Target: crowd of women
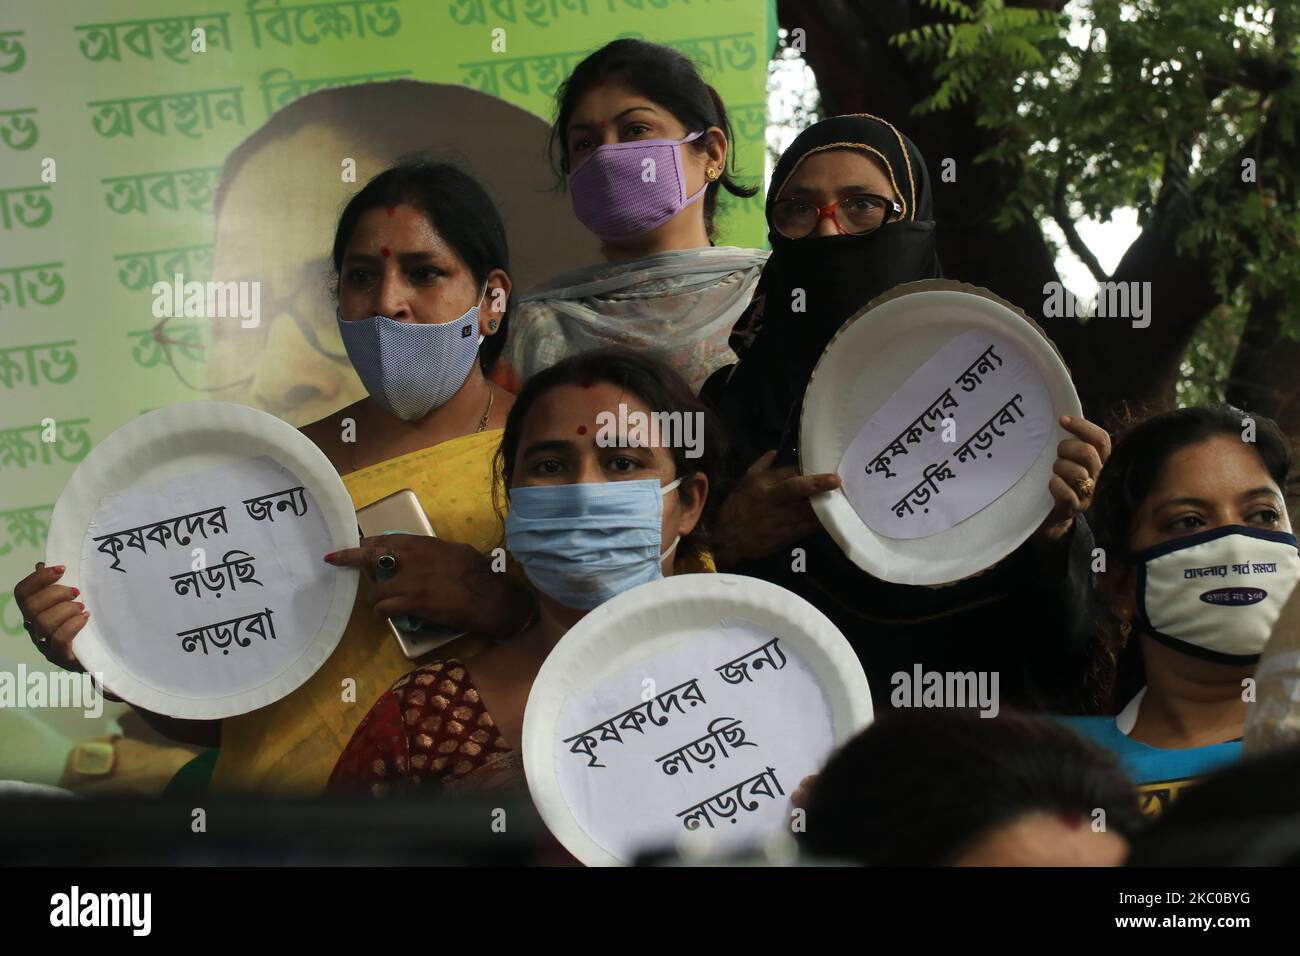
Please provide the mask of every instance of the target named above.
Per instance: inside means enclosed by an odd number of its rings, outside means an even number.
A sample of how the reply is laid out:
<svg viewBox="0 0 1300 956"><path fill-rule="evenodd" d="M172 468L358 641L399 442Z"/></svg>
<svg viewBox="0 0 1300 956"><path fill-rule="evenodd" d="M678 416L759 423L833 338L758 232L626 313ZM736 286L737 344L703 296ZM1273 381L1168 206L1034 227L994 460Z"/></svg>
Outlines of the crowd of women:
<svg viewBox="0 0 1300 956"><path fill-rule="evenodd" d="M836 116L804 130L778 161L766 199L771 252L713 245L723 194L754 195L735 175L726 106L686 58L659 44L622 38L588 56L559 89L551 150L580 222L600 239L604 260L520 294L511 284L507 237L492 199L468 171L427 158L403 159L359 190L340 215L332 248L339 333L369 396L303 429L336 467L357 509L406 487L415 490L439 537L390 535L323 557L333 565L394 572L363 587L341 643L313 678L276 704L212 725L146 716L174 739L215 744L182 773L187 786L257 793L482 789L523 785L520 745L525 704L536 673L564 633L607 598L663 575L728 571L771 580L808 600L832 620L860 656L878 713L888 710L892 675L920 663L931 671L999 673L1003 716L990 721L923 712L884 714L796 795L818 821L808 840L817 853L875 862L1119 862L1144 810L1160 806L1183 784L1239 759L1251 701L1243 692L1269 637L1276 601L1238 615L1239 626L1208 625L1158 559L1183 548L1201 548L1209 565L1242 560L1263 546L1290 585L1300 572L1286 507L1289 443L1268 420L1253 416L1253 441L1243 441L1243 411L1220 405L1160 413L1111 434L1090 420L1066 417L1049 488L1055 505L1026 544L985 572L947 587L905 586L871 578L848 559L818 523L810 499L840 486L836 474L800 474L796 456L803 394L817 361L843 321L898 284L941 276L926 158L892 123L870 115ZM40 565L14 589L31 638L51 663L78 669L72 641L94 611L94 597L59 583L65 567ZM608 447L597 441L599 415L623 404L631 411L694 414L707 424L698 458L679 447ZM467 633L412 670L383 619L404 614ZM496 574L489 554L503 543L512 563ZM342 679L355 680L358 704L339 699ZM1111 827L1084 826L1108 807ZM797 571L789 558L796 546L808 557Z"/></svg>

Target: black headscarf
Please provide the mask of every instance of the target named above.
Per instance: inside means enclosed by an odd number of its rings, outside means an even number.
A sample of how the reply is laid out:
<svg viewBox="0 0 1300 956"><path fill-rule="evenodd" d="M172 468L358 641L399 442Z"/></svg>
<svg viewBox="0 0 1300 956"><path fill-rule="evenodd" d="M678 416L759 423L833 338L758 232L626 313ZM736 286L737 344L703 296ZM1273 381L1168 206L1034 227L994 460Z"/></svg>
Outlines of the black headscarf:
<svg viewBox="0 0 1300 956"><path fill-rule="evenodd" d="M815 365L835 332L867 303L898 284L942 276L936 250L931 194L924 159L915 145L885 121L864 114L831 118L804 131L784 154L775 169L767 204L772 251L758 288L765 294L761 324L722 390L720 405L749 457L732 465L745 468L766 449L779 449L775 465L793 463L803 395ZM806 565L795 568L790 550L743 564L734 570L775 583L803 597L828 616L855 648L867 674L877 708L884 709L893 692L892 675L921 663L930 670L957 672L982 670L1000 673L1003 702L1024 706L1068 706L1091 631L1083 602L1062 590L1062 574L1027 545L982 575L942 588L893 584L872 578L850 560L821 528L798 544L805 551ZM882 163L904 207L899 219L864 237L831 236L789 240L771 228L771 206L803 159L821 150L846 147L863 150ZM1081 520L1071 539L1069 567L1086 581L1093 539ZM805 290L807 311L792 312L792 290Z"/></svg>
<svg viewBox="0 0 1300 956"><path fill-rule="evenodd" d="M772 253L766 264L756 293L764 295L761 324L721 392L721 409L742 448L752 458L778 444L794 427L794 416L817 360L841 325L874 298L899 284L942 276L935 245L932 199L924 156L912 142L888 122L864 113L829 118L804 130L782 156L774 172L765 205ZM772 227L772 206L791 177L806 158L821 151L842 148L864 151L884 167L904 208L898 218L866 236L815 236L792 241ZM802 289L803 312L793 311L795 289Z"/></svg>

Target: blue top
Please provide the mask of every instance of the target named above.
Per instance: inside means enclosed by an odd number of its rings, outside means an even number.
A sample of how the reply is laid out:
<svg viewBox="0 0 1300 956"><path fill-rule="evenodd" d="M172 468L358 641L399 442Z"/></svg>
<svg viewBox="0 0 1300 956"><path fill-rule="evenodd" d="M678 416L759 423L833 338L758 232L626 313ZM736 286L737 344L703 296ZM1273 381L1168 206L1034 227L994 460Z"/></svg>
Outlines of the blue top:
<svg viewBox="0 0 1300 956"><path fill-rule="evenodd" d="M1238 760L1241 755L1242 744L1240 740L1198 747L1173 749L1158 748L1133 740L1118 728L1115 717L1062 717L1062 721L1084 737L1116 754L1124 770L1139 787L1155 783L1169 783L1202 776Z"/></svg>
<svg viewBox="0 0 1300 956"><path fill-rule="evenodd" d="M1158 748L1133 740L1129 735L1136 723L1139 706L1147 691L1144 687L1116 717L1061 717L1057 719L1084 737L1115 754L1124 770L1137 786L1141 812L1149 817L1158 817L1165 807L1177 799L1184 788L1195 783L1197 779L1239 759L1242 747L1240 740L1192 748Z"/></svg>

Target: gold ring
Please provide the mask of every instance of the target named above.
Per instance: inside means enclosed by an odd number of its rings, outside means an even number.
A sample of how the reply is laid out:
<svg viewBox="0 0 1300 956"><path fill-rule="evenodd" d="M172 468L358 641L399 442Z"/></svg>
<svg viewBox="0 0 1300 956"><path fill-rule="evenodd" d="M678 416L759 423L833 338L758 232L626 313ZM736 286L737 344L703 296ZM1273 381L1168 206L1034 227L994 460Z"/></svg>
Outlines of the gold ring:
<svg viewBox="0 0 1300 956"><path fill-rule="evenodd" d="M1076 491L1081 498L1088 498L1092 496L1095 489L1095 481L1090 477L1085 477L1076 481L1074 485Z"/></svg>

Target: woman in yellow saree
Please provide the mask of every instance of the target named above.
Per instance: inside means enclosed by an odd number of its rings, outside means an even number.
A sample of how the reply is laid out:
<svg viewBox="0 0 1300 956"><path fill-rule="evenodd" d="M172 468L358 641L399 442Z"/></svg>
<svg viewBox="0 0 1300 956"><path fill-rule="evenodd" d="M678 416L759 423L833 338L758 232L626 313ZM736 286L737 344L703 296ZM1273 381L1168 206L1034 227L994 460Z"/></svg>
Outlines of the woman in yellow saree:
<svg viewBox="0 0 1300 956"><path fill-rule="evenodd" d="M385 618L373 613L363 586L340 644L318 672L294 693L265 708L223 721L220 753L211 786L224 791L264 791L314 793L323 790L332 768L372 702L413 666L394 638ZM431 447L398 456L342 476L357 510L394 492L408 488L414 491L441 540L466 545L483 554L501 542L501 524L490 503L491 461L502 433L495 428L447 440ZM470 657L487 643L482 635L468 635L442 646L436 653Z"/></svg>
<svg viewBox="0 0 1300 956"><path fill-rule="evenodd" d="M369 704L412 664L403 655L384 618L404 614L473 635L446 646L467 657L488 637L505 637L522 631L534 609L532 593L513 575L494 573L486 552L502 539L501 523L492 506L491 460L514 396L490 383L484 375L501 351L510 291L506 237L492 200L472 177L452 166L409 160L378 175L349 202L339 221L332 252L338 306L336 353L345 350L369 396L303 429L341 474L357 508L404 488L413 489L439 537L391 535L367 539L343 560L325 554L326 562L391 572L383 584L363 583L347 629L334 653L314 677L278 703L220 722L221 746L210 784L224 791L317 793ZM88 617L72 588L58 584L63 566L40 567L14 589L34 642L52 663L80 670L70 644ZM212 722L180 721L141 712L141 716L174 739L208 742L215 732ZM205 774L197 766L187 779L186 790L203 789Z"/></svg>
<svg viewBox="0 0 1300 956"><path fill-rule="evenodd" d="M414 490L438 538L392 535L363 540L364 548L324 560L374 570L381 554L392 558L392 574L384 583L366 582L338 648L315 675L293 694L259 711L226 720L212 786L223 791L321 792L333 766L372 701L412 667L389 630L386 617L408 614L471 633L443 647L469 657L492 636L521 631L531 606L525 587L493 571L487 553L502 540L501 522L492 505L492 461L513 396L488 382L483 374L500 351L503 307L509 292L504 233L488 196L467 175L445 165L403 164L380 175L354 198L342 215L334 247L341 337L370 397L304 429L337 466L357 510L401 489Z"/></svg>

